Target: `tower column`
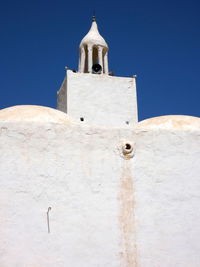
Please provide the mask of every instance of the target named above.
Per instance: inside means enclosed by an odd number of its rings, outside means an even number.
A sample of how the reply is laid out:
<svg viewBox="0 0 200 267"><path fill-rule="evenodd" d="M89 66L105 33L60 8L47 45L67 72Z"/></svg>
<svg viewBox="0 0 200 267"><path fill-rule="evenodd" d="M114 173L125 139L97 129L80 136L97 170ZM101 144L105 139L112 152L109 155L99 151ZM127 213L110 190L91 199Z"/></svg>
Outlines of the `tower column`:
<svg viewBox="0 0 200 267"><path fill-rule="evenodd" d="M93 50L91 45L89 46L88 44L88 72L91 73L92 72L93 58L92 60L93 56Z"/></svg>
<svg viewBox="0 0 200 267"><path fill-rule="evenodd" d="M108 53L107 50L104 56L104 70L105 74L108 74Z"/></svg>
<svg viewBox="0 0 200 267"><path fill-rule="evenodd" d="M102 51L103 53L103 49L100 45L98 48L98 61L102 68L102 74L104 72L103 65L103 55Z"/></svg>
<svg viewBox="0 0 200 267"><path fill-rule="evenodd" d="M80 72L84 72L85 66L85 50L83 46L81 49L81 54L80 59L81 57L80 62L80 69L79 70Z"/></svg>

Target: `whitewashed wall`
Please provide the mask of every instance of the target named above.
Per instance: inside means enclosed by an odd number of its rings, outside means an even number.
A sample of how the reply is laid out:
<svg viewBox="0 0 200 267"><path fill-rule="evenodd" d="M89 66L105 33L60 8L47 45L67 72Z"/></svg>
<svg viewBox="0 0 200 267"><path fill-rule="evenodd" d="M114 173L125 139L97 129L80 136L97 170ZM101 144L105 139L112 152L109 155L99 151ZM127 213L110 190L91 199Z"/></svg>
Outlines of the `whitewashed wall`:
<svg viewBox="0 0 200 267"><path fill-rule="evenodd" d="M86 127L71 122L65 113L44 107L23 107L19 106L0 111L0 127L1 131L0 144L1 151L0 158L0 257L1 267L34 267L38 266L43 267L69 267L119 266L126 263L126 258L131 256L132 248L127 256L122 241L123 231L127 231L122 220L125 216L123 208L126 204L125 195L122 187L125 163L118 146L121 148L121 140L128 134L131 138L131 133L126 130L110 130ZM47 209L51 207L49 214L50 220L50 233L48 233L47 222ZM129 236L126 242L133 243Z"/></svg>
<svg viewBox="0 0 200 267"><path fill-rule="evenodd" d="M84 73L75 73L69 70L68 69L67 75L58 93L57 108L62 111L67 113L74 120L79 122L80 118L84 118L84 123L97 126L116 127L124 127L128 124L133 126L134 123L138 122L136 88L135 78L121 77Z"/></svg>
<svg viewBox="0 0 200 267"><path fill-rule="evenodd" d="M200 258L199 254L200 246L199 238L200 234L200 181L199 177L200 169L199 159L200 155L200 123L198 118L182 116L171 116L156 118L140 122L136 128L104 128L90 127L80 123L73 123L65 113L48 108L33 106L18 106L0 111L0 209L0 267L7 267L64 267L68 266L79 267L170 267L195 267L200 266ZM48 233L47 212L50 206L49 219L50 233ZM125 144L131 144L130 150L125 148Z"/></svg>
<svg viewBox="0 0 200 267"><path fill-rule="evenodd" d="M145 267L196 267L200 266L200 174L200 118L185 116L162 116L164 117L153 118L139 123L136 133L136 151L132 166L135 192L135 210L137 249L138 266Z"/></svg>

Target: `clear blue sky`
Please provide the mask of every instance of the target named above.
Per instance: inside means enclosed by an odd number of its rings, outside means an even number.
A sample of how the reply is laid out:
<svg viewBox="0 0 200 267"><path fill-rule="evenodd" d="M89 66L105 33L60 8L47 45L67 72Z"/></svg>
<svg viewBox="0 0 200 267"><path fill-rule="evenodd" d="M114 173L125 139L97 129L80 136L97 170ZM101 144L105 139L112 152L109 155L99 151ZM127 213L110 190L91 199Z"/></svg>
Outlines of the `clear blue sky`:
<svg viewBox="0 0 200 267"><path fill-rule="evenodd" d="M82 38L90 28L92 12L95 8L100 32L109 44L109 68L114 71L116 76L130 76L134 74L138 74L137 85L139 116L140 120L151 117L169 114L183 114L195 116L200 116L200 80L200 0L185 1L171 0L166 1L150 0L99 1L35 0L8 1L1 1L0 12L0 34L1 38L0 45L0 108L22 104L40 105L56 107L56 92L59 88L65 75L64 67L67 66L71 69L77 69L78 57L78 47Z"/></svg>

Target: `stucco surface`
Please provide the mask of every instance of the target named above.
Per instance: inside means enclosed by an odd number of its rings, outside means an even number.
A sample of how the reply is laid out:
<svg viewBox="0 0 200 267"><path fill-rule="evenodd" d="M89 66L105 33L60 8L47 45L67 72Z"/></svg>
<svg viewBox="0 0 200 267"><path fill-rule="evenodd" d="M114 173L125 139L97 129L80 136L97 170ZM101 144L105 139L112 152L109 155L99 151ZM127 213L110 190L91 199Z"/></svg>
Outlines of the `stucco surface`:
<svg viewBox="0 0 200 267"><path fill-rule="evenodd" d="M67 74L67 84L64 82L58 94L58 108L69 115L74 120L79 122L80 118L84 118L84 123L88 125L112 127L118 127L133 126L138 120L135 78L116 77L112 76L81 73L74 73L68 69Z"/></svg>
<svg viewBox="0 0 200 267"><path fill-rule="evenodd" d="M66 76L63 82L59 91L57 91L57 109L66 113L67 113L67 81Z"/></svg>
<svg viewBox="0 0 200 267"><path fill-rule="evenodd" d="M86 35L82 40L80 44L80 48L83 45L89 45L87 44L96 45L100 45L100 46L108 48L108 46L104 39L100 34L98 30L98 27L96 21L93 21L91 27L89 31Z"/></svg>
<svg viewBox="0 0 200 267"><path fill-rule="evenodd" d="M156 117L144 120L140 122L137 126L139 128L145 128L158 130L159 129L178 130L200 130L200 118L191 116L177 115L168 115L166 116Z"/></svg>
<svg viewBox="0 0 200 267"><path fill-rule="evenodd" d="M177 116L155 118L138 123L136 127L111 128L99 127L92 127L81 123L74 123L66 114L49 108L30 106L14 107L0 111L0 208L1 212L0 221L0 257L1 267L56 267L64 267L68 266L81 267L97 267L101 266L112 267L196 267L200 265L199 249L200 219L199 207L200 203L200 166L199 162L200 154L200 138L198 118L181 116L182 125L197 125L193 127L176 128ZM47 213L50 206L48 228ZM169 122L174 127L168 127Z"/></svg>
<svg viewBox="0 0 200 267"><path fill-rule="evenodd" d="M18 105L20 106L15 106L7 108L0 110L0 120L3 121L19 121L26 122L24 121L30 122L34 122L32 121L38 122L65 123L69 123L69 117L64 113L56 110L52 108L42 106L24 105Z"/></svg>
<svg viewBox="0 0 200 267"><path fill-rule="evenodd" d="M138 266L147 267L176 267L174 266L195 267L200 266L200 257L199 253L200 247L199 239L200 233L200 214L199 210L200 198L200 119L189 116L164 116L146 120L139 123L136 130L136 150L131 171L134 175L135 198L136 202L135 211L137 248Z"/></svg>
<svg viewBox="0 0 200 267"><path fill-rule="evenodd" d="M119 129L112 131L99 128L94 128L76 124L63 122L57 119L62 113L55 110L53 116L53 121L46 121L46 108L40 108L39 118L45 118L36 121L28 120L13 121L12 116L13 107L10 112L2 110L6 118L2 114L0 124L0 147L1 151L0 158L0 208L1 212L0 221L0 249L1 267L20 266L33 267L37 266L46 267L58 267L74 266L78 267L111 266L119 266L126 263L127 257L131 258L134 253L132 233L128 234L129 228L124 227L124 207L130 210L124 194L126 188L122 189L120 185L124 183L126 166L120 151L123 137L129 135L127 130ZM27 107L22 111L33 114L34 107ZM50 233L48 233L47 212L51 206L49 213ZM22 118L18 113L15 106L15 116ZM132 183L130 174L127 183ZM132 193L129 198L132 203ZM22 112L20 106L18 112ZM35 112L39 112L37 106Z"/></svg>

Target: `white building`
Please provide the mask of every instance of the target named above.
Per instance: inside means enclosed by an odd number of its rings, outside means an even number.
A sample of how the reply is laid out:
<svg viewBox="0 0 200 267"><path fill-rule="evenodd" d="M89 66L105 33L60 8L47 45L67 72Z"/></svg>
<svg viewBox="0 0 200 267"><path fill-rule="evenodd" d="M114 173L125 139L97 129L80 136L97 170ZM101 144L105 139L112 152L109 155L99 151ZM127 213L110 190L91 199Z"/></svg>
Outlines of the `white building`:
<svg viewBox="0 0 200 267"><path fill-rule="evenodd" d="M80 44L79 69L77 74L70 70L66 70L66 76L58 93L58 109L66 113L76 121L84 121L85 124L91 125L111 127L122 127L128 125L132 125L138 121L137 110L136 88L135 79L134 77L127 78L125 77L117 77L109 75L108 64L108 45L99 33L95 18L93 18L91 27L87 35L82 40Z"/></svg>
<svg viewBox="0 0 200 267"><path fill-rule="evenodd" d="M135 79L109 76L107 55L108 47L105 41L98 33L96 22L93 20L91 30L83 39L80 45L80 54L79 71L75 73L69 70L58 94L58 108L64 112L42 106L15 106L0 111L0 230L0 267L7 267L160 267L200 267L200 226L200 181L199 177L200 169L200 119L188 116L165 116L150 119L137 123L137 108Z"/></svg>

